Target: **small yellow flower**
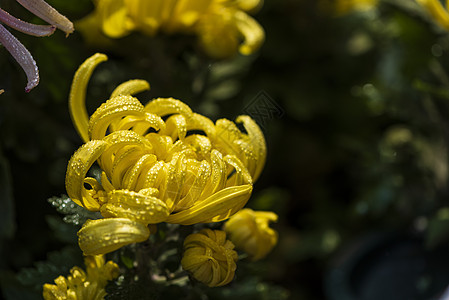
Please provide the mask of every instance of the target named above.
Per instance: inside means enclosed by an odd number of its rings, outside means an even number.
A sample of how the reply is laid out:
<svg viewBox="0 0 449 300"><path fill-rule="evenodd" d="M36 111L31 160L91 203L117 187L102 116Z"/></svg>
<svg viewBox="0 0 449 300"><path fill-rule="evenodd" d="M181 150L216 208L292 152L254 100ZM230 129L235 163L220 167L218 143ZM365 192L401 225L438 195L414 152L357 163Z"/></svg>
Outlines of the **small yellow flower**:
<svg viewBox="0 0 449 300"><path fill-rule="evenodd" d="M85 264L87 268L87 273L79 267L73 267L70 271L70 275L66 277L60 276L54 280L55 284L44 284L43 289L43 296L45 300L65 300L69 299L74 300L98 300L103 299L107 295L105 289L107 282L118 277L119 273L119 266L110 260L105 265L105 260L103 256L99 255L100 256L87 256L85 259Z"/></svg>
<svg viewBox="0 0 449 300"><path fill-rule="evenodd" d="M203 229L198 233L191 234L184 240L184 253L181 262L183 269L191 273L195 279L211 287L222 286L227 284L233 280L236 268L236 264L238 257L237 253L233 250L234 246L232 242L226 239L226 235L225 231L207 229Z"/></svg>
<svg viewBox="0 0 449 300"><path fill-rule="evenodd" d="M436 23L440 25L443 29L448 30L449 30L449 14L448 9L449 5L449 1L446 1L445 7L439 0L416 0L417 4L418 3L425 8L432 17Z"/></svg>
<svg viewBox="0 0 449 300"><path fill-rule="evenodd" d="M92 40L91 35L98 36L98 27L107 36L111 38L120 38L127 35L133 31L140 31L148 35L153 36L159 32L174 33L178 32L197 35L201 44L208 55L215 58L224 58L229 57L239 52L244 55L248 55L258 50L264 41L264 32L261 26L246 13L260 8L263 2L262 0L179 0L175 1L157 0L97 0L95 12L81 21L79 29L84 33L88 40Z"/></svg>
<svg viewBox="0 0 449 300"><path fill-rule="evenodd" d="M85 106L85 89L95 66L106 59L106 55L96 54L83 63L75 75L70 96L70 108L72 119L85 144L76 151L69 162L66 175L66 189L69 196L75 203L92 211L100 211L104 219L87 222L79 232L79 245L86 255L107 253L127 244L144 241L150 233L146 225L164 222L188 225L199 223L218 222L228 218L244 206L251 195L253 182L257 180L264 166L266 155L266 146L262 131L249 116L239 116L236 121L243 124L246 133L241 132L234 122L224 119L217 120L215 124L209 119L193 112L186 104L171 98L158 98L143 106L132 94L149 88L149 83L141 80L128 81L117 87L109 100L102 104L89 119ZM85 175L96 160L102 171L101 181Z"/></svg>
<svg viewBox="0 0 449 300"><path fill-rule="evenodd" d="M267 255L277 243L278 237L278 233L268 226L270 221L277 221L278 217L275 213L263 211L254 211L251 209L246 208L241 210L231 217L224 225L224 229L228 235L229 239L235 244L236 248L245 252L250 255L251 259L255 261L259 260Z"/></svg>

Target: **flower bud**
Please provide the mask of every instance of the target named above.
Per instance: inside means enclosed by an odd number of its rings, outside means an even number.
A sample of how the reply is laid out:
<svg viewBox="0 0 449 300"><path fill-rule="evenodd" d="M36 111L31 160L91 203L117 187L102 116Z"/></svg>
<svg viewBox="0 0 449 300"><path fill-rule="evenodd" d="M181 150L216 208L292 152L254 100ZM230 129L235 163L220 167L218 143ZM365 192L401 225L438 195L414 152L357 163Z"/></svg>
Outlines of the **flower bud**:
<svg viewBox="0 0 449 300"><path fill-rule="evenodd" d="M181 262L183 269L190 272L194 278L210 287L221 286L228 284L233 279L236 268L236 262L238 258L236 251L233 250L234 246L232 242L226 239L226 232L219 230L204 229L197 233L191 234L184 240L184 253Z"/></svg>
<svg viewBox="0 0 449 300"><path fill-rule="evenodd" d="M231 217L224 225L224 229L228 235L229 239L235 244L236 248L245 252L250 256L253 261L259 260L267 255L277 243L278 237L278 233L268 226L270 221L277 221L278 216L274 212L254 211L251 209L246 208L241 210Z"/></svg>

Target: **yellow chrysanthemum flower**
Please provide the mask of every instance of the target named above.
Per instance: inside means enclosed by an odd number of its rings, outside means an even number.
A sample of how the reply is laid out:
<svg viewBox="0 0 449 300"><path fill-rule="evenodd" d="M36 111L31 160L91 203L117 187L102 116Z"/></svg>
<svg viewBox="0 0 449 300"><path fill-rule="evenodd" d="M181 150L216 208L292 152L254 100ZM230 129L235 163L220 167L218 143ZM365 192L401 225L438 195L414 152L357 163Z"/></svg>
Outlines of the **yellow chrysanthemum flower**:
<svg viewBox="0 0 449 300"><path fill-rule="evenodd" d="M98 256L88 256L85 258L85 262L87 269L87 273L79 267L73 267L70 271L70 275L66 277L60 276L54 280L55 284L44 284L43 289L43 296L45 300L87 300L98 300L103 299L107 295L105 289L107 282L118 277L119 273L119 266L110 260L105 264L104 256L100 255Z"/></svg>
<svg viewBox="0 0 449 300"><path fill-rule="evenodd" d="M181 263L183 269L191 273L195 279L211 287L222 286L227 284L233 280L236 268L236 264L238 257L237 253L233 250L234 246L232 242L226 239L226 232L219 230L204 229L197 233L191 234L184 240L184 251Z"/></svg>
<svg viewBox="0 0 449 300"><path fill-rule="evenodd" d="M439 24L443 29L448 30L449 30L449 14L448 10L449 6L449 1L446 1L446 5L444 7L443 4L438 0L416 0L417 2L427 10L437 24Z"/></svg>
<svg viewBox="0 0 449 300"><path fill-rule="evenodd" d="M248 208L246 208L241 210L234 215L224 224L224 228L230 240L233 242L237 249L241 250L249 254L250 258L255 261L265 257L273 248L277 244L278 234L276 231L269 227L269 222L273 222L277 221L278 217L275 213L263 211L254 211Z"/></svg>
<svg viewBox="0 0 449 300"><path fill-rule="evenodd" d="M110 38L121 38L136 30L152 36L161 31L171 34L178 32L197 35L202 46L208 55L215 58L224 58L229 57L239 52L245 55L251 54L260 48L264 40L264 32L262 27L251 17L247 13L255 10L263 5L263 0L134 0L95 0L96 8L95 12L78 23L78 28L89 40L94 41L93 36L97 39L99 30Z"/></svg>
<svg viewBox="0 0 449 300"><path fill-rule="evenodd" d="M259 126L248 116L239 116L235 122L243 124L246 133L241 132L234 123L226 119L217 120L215 124L209 119L193 112L186 104L171 98L158 98L143 106L132 94L149 88L149 83L141 80L131 80L117 87L109 100L102 104L89 119L85 106L85 89L95 66L108 58L104 55L96 54L84 62L75 75L70 96L70 107L72 119L85 144L75 152L68 165L66 176L66 189L69 196L75 203L91 211L100 211L104 218L87 222L79 232L79 245L86 255L103 254L117 249L124 245L145 240L151 234L147 225L164 222L188 225L199 223L218 222L226 219L242 208L250 197L253 183L257 180L264 166L266 155L265 141ZM96 160L102 169L101 181L85 175Z"/></svg>

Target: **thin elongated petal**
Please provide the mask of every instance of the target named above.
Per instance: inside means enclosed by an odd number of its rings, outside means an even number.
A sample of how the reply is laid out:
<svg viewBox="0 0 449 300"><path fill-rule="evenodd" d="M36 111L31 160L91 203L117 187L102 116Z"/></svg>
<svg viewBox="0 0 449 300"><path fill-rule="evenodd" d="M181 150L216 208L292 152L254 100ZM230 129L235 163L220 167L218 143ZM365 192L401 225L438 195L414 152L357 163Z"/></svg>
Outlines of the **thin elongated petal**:
<svg viewBox="0 0 449 300"><path fill-rule="evenodd" d="M133 80L130 80L123 83L116 87L111 95L111 98L113 98L120 95L127 95L131 96L138 93L148 90L150 90L150 84L146 81L144 80L137 79Z"/></svg>
<svg viewBox="0 0 449 300"><path fill-rule="evenodd" d="M44 20L50 24L55 26L63 31L68 35L74 31L74 27L72 22L43 0L15 0L28 10L37 16Z"/></svg>
<svg viewBox="0 0 449 300"><path fill-rule="evenodd" d="M7 12L0 8L0 21L6 25L14 29L27 34L30 35L39 37L52 35L56 29L56 27L52 25L39 25L28 23L14 17Z"/></svg>
<svg viewBox="0 0 449 300"><path fill-rule="evenodd" d="M253 183L257 180L261 173L265 164L266 158L266 144L264 136L261 130L251 117L244 115L237 117L236 122L239 123L243 123L245 129L248 133L250 144L254 147L254 151L257 156L256 160L256 164L255 171L251 174L253 178Z"/></svg>
<svg viewBox="0 0 449 300"><path fill-rule="evenodd" d="M206 199L188 209L182 211L171 215L167 218L166 222L171 223L175 223L183 225L191 225L197 223L201 223L218 222L226 219L239 210L245 205L251 195L252 189L252 185L241 185L243 186L228 187L212 195Z"/></svg>
<svg viewBox="0 0 449 300"><path fill-rule="evenodd" d="M39 74L37 65L31 54L20 41L13 36L4 26L0 24L0 42L8 51L19 64L25 72L28 81L26 86L25 91L28 92L39 84Z"/></svg>
<svg viewBox="0 0 449 300"><path fill-rule="evenodd" d="M69 108L71 117L74 124L80 136L83 140L85 142L89 141L88 127L89 121L89 117L86 109L85 102L85 98L87 85L90 78L94 70L98 64L102 62L108 60L106 55L97 53L89 58L80 66L75 74L72 84L70 93L69 98Z"/></svg>
<svg viewBox="0 0 449 300"><path fill-rule="evenodd" d="M425 7L426 7L429 12L438 22L441 26L447 30L449 29L449 14L444 8L441 2L437 0L417 0L418 3Z"/></svg>
<svg viewBox="0 0 449 300"><path fill-rule="evenodd" d="M149 238L150 231L146 225L136 222L126 218L105 218L107 219L88 220L78 232L79 245L85 256L86 255L96 255L109 253L124 246L133 243L142 242Z"/></svg>
<svg viewBox="0 0 449 300"><path fill-rule="evenodd" d="M265 39L265 34L263 29L261 25L246 13L241 11L235 12L235 17L238 30L244 39L243 44L241 44L239 48L239 52L244 55L249 55L253 53L258 50L263 43Z"/></svg>

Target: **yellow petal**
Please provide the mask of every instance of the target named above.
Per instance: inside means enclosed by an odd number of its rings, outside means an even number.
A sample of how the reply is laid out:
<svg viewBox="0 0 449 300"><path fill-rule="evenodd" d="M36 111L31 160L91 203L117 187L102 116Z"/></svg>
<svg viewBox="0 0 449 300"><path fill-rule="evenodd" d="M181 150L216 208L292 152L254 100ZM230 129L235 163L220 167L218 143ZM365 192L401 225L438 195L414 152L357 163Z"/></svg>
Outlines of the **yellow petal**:
<svg viewBox="0 0 449 300"><path fill-rule="evenodd" d="M123 83L116 87L112 93L110 98L113 98L120 95L124 95L131 96L138 93L148 90L150 90L150 85L147 81L139 79L134 79L136 80L130 80Z"/></svg>
<svg viewBox="0 0 449 300"><path fill-rule="evenodd" d="M204 188L203 194L201 196L199 200L206 198L217 191L223 189L225 186L227 178L226 167L222 154L214 148L211 152L211 158L210 156L212 170L210 179Z"/></svg>
<svg viewBox="0 0 449 300"><path fill-rule="evenodd" d="M249 140L250 145L254 148L254 153L257 155L256 160L256 167L254 171L250 171L254 182L257 180L264 167L266 159L266 144L264 136L260 128L257 124L252 118L248 116L243 115L236 118L236 123L243 123L243 125L248 134Z"/></svg>
<svg viewBox="0 0 449 300"><path fill-rule="evenodd" d="M200 162L194 161L196 160L187 161L187 170L188 174L192 174L193 180L187 183L187 180L184 185L184 189L187 190L187 194L181 199L175 203L174 211L178 211L186 209L191 207L197 201L210 177L211 173L211 167L209 163L204 160Z"/></svg>
<svg viewBox="0 0 449 300"><path fill-rule="evenodd" d="M83 206L90 210L99 210L99 204L97 203L86 202L86 199L83 199L82 195L84 179L88 171L92 165L100 156L108 146L108 142L96 140L98 141L89 141L77 150L69 161L67 169L65 183L67 192L70 198L76 203L81 206Z"/></svg>
<svg viewBox="0 0 449 300"><path fill-rule="evenodd" d="M237 0L236 3L239 8L244 11L253 13L257 11L263 6L264 2L264 0Z"/></svg>
<svg viewBox="0 0 449 300"><path fill-rule="evenodd" d="M187 133L187 123L186 119L183 115L177 114L169 117L166 122L166 126L165 130L160 134L162 134L170 136L173 140L179 139L184 140L185 137Z"/></svg>
<svg viewBox="0 0 449 300"><path fill-rule="evenodd" d="M224 161L231 167L227 170L231 170L231 174L232 174L228 179L226 183L226 186L232 186L246 184L253 184L251 176L246 168L243 164L236 156L232 155L228 155L224 157Z"/></svg>
<svg viewBox="0 0 449 300"><path fill-rule="evenodd" d="M447 30L449 29L449 14L447 10L445 10L443 6L439 0L418 0L416 1L422 5L422 6L426 7L429 12L441 26Z"/></svg>
<svg viewBox="0 0 449 300"><path fill-rule="evenodd" d="M196 113L191 113L193 114L188 115L187 122L187 130L200 130L205 132L208 138L209 138L214 141L216 134L216 130L214 124L210 119L206 117Z"/></svg>
<svg viewBox="0 0 449 300"><path fill-rule="evenodd" d="M228 187L212 195L199 203L196 204L190 208L171 215L167 218L166 222L184 225L190 225L200 223L218 222L226 219L239 210L247 203L252 191L252 185L244 185L240 186Z"/></svg>
<svg viewBox="0 0 449 300"><path fill-rule="evenodd" d="M149 238L150 232L148 227L143 224L136 222L126 218L105 218L107 219L88 220L78 232L79 241L79 245L85 256L86 255L92 255L105 254L111 252L132 243L142 242Z"/></svg>
<svg viewBox="0 0 449 300"><path fill-rule="evenodd" d="M123 181L124 187L129 190L135 190L137 186L139 178L142 183L145 179L145 175L157 160L156 156L152 154L145 154L139 158L135 164L130 168L124 177Z"/></svg>
<svg viewBox="0 0 449 300"><path fill-rule="evenodd" d="M140 223L147 224L154 224L162 222L166 219L169 214L169 210L163 201L155 197L143 195L143 194L127 190L116 190L108 193L108 203L101 207L101 212L104 217L114 217L127 218Z"/></svg>
<svg viewBox="0 0 449 300"><path fill-rule="evenodd" d="M80 66L75 74L71 87L69 99L69 109L72 120L80 136L83 140L85 142L89 141L88 130L88 125L89 119L86 108L85 103L86 90L88 82L94 70L98 64L102 62L108 60L106 55L97 53L89 58Z"/></svg>
<svg viewBox="0 0 449 300"><path fill-rule="evenodd" d="M171 98L158 98L151 101L145 105L145 111L156 114L161 117L174 114L191 114L192 112L189 106L178 100Z"/></svg>
<svg viewBox="0 0 449 300"><path fill-rule="evenodd" d="M108 36L112 38L119 38L124 36L128 34L133 28L133 23L129 20L127 7L124 4L124 0L103 0L98 3L97 10L101 19L103 32Z"/></svg>
<svg viewBox="0 0 449 300"><path fill-rule="evenodd" d="M131 116L144 117L143 106L138 99L131 96L122 95L114 98L109 99L98 108L91 117L89 121L89 135L90 139L102 139L105 135L107 130L111 123L118 122L125 116Z"/></svg>
<svg viewBox="0 0 449 300"><path fill-rule="evenodd" d="M237 11L234 15L238 30L244 39L242 43L239 48L239 52L244 55L249 55L253 53L259 49L263 43L265 39L265 34L263 29L261 25L246 13L241 11Z"/></svg>

